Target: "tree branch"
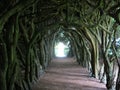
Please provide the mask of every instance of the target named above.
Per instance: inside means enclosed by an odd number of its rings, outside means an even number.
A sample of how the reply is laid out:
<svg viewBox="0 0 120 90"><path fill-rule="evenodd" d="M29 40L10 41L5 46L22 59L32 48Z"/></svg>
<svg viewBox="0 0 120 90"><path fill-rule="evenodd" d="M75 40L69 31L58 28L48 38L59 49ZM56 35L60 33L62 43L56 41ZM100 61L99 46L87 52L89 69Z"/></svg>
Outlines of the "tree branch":
<svg viewBox="0 0 120 90"><path fill-rule="evenodd" d="M29 7L33 4L39 0L21 0L21 1L8 11L5 13L3 13L5 14L0 17L0 34L2 30L3 29L5 24L10 17L16 13L18 13L24 10Z"/></svg>

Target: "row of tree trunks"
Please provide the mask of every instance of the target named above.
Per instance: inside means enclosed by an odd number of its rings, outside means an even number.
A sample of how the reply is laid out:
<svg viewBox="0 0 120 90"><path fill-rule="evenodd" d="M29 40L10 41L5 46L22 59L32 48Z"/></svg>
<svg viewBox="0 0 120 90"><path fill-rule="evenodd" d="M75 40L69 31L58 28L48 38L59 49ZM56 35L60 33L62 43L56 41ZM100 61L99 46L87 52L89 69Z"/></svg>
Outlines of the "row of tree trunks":
<svg viewBox="0 0 120 90"><path fill-rule="evenodd" d="M34 3L38 0L28 0L24 1L21 1L18 3L12 8L10 8L10 10L5 12L0 18L0 79L1 77L0 82L1 85L0 90L30 90L32 83L36 82L38 78L39 78L41 74L47 66L51 58L53 47L51 47L51 44L53 44L53 40L52 37L48 40L49 42L42 38L47 34L47 30L44 30L43 25L42 28L37 29L34 22L34 18L29 19L31 18L27 17L25 18L21 18L21 15L29 11L29 13L34 13L36 3L35 5ZM42 58L40 57L45 56ZM52 33L51 31L50 34Z"/></svg>

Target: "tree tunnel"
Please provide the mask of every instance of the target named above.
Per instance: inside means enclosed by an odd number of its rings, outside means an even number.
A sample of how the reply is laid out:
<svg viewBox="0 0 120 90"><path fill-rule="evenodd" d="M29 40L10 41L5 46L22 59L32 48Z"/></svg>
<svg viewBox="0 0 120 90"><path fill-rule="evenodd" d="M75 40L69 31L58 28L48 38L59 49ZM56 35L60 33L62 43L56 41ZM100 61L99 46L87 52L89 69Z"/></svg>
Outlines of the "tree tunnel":
<svg viewBox="0 0 120 90"><path fill-rule="evenodd" d="M54 56L55 58L55 46L58 42L62 42L69 46L68 56L75 57L78 64L84 67L88 68L91 74L90 75L101 80L101 82L104 82L104 77L106 77L105 81L106 86L108 90L120 90L120 42L118 38L120 37L120 0L0 0L0 90L30 90L32 84L35 83L47 67L51 61Z"/></svg>

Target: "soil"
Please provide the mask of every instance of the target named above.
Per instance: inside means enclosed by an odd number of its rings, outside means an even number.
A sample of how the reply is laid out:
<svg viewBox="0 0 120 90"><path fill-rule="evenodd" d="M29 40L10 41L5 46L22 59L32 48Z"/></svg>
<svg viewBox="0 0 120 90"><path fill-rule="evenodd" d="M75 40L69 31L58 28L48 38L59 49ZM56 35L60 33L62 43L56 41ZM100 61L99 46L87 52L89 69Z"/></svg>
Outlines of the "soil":
<svg viewBox="0 0 120 90"><path fill-rule="evenodd" d="M53 59L51 63L48 67L49 68L45 71L45 75L43 75L40 79L37 84L35 84L32 88L32 90L107 90L104 84L102 83L100 83L100 81L94 78L89 77L89 75L87 69L82 67L76 63L76 61L72 58L55 58L57 59Z"/></svg>

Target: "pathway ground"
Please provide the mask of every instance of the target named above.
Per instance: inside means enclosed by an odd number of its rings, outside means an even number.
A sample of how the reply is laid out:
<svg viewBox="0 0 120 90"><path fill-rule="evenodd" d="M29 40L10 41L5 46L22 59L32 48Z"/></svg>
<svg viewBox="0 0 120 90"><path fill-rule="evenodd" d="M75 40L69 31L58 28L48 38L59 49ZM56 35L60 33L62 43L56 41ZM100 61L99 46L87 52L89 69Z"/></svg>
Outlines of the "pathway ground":
<svg viewBox="0 0 120 90"><path fill-rule="evenodd" d="M80 66L79 66L73 58L57 58L53 60L52 61L50 65L49 65L47 70L45 71L45 75L44 75L41 77L39 82L32 87L32 90L108 90L106 89L104 84L99 82L100 81L94 78L89 77L87 69Z"/></svg>

